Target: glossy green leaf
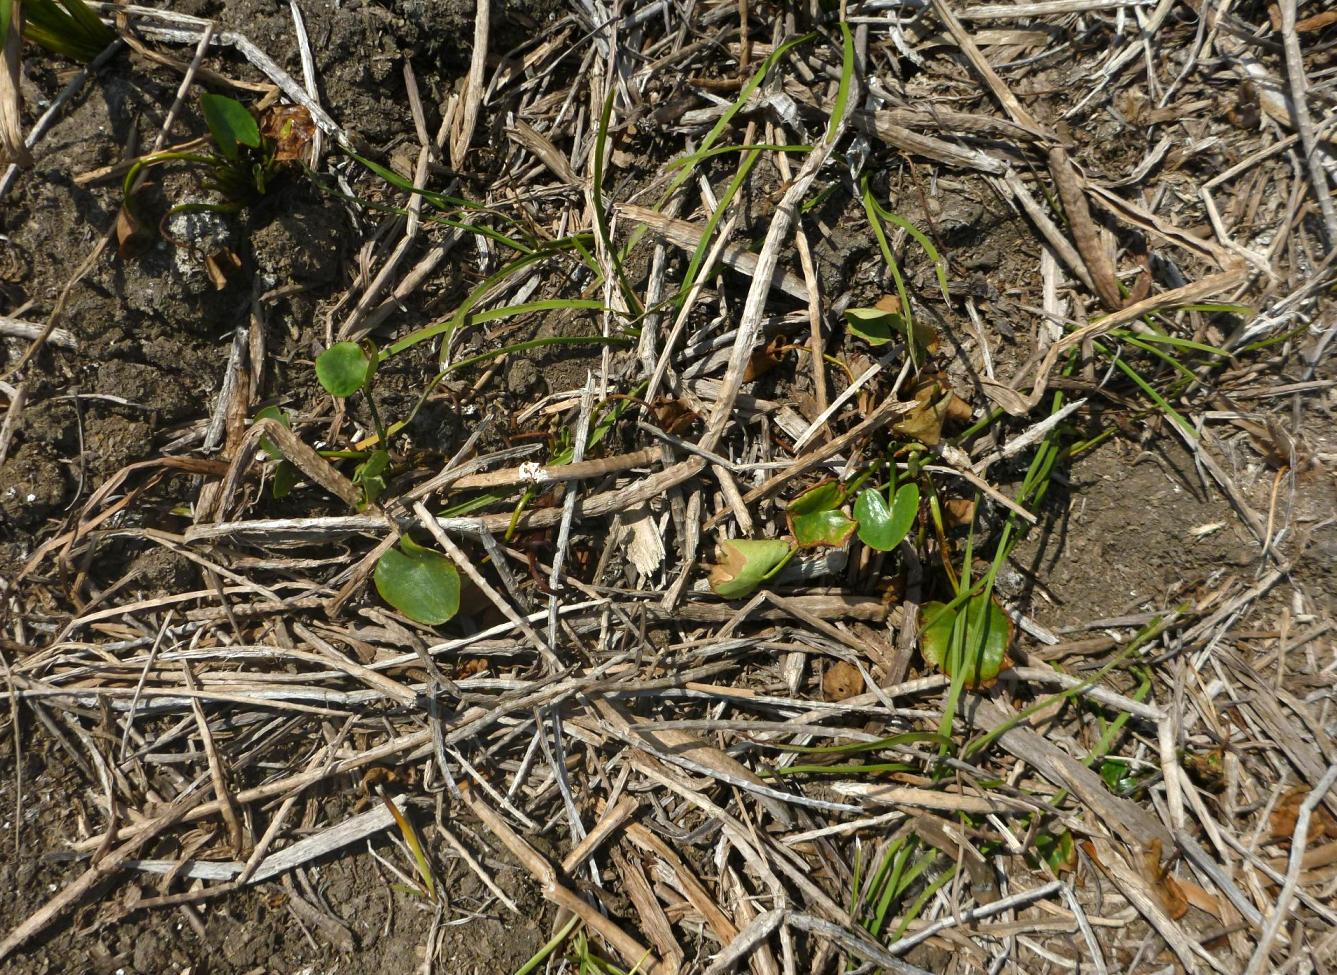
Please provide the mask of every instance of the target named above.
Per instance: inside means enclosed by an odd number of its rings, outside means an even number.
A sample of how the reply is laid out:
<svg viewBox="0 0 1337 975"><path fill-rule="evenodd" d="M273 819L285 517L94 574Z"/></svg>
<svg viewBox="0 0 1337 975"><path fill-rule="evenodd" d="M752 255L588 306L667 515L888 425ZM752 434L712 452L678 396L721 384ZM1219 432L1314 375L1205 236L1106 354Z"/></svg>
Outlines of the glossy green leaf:
<svg viewBox="0 0 1337 975"><path fill-rule="evenodd" d="M919 491L915 483L905 483L897 491L890 507L881 492L870 488L861 492L854 508L860 539L871 548L885 552L893 551L909 533L913 527L919 504Z"/></svg>
<svg viewBox="0 0 1337 975"><path fill-rule="evenodd" d="M958 617L963 616L964 681L967 687L978 687L994 680L1004 664L1012 633L1011 621L994 599L985 600L981 594L968 601L963 609L949 609L940 602L925 603L922 610L921 652L926 660L950 676L954 676L952 641Z"/></svg>
<svg viewBox="0 0 1337 975"><path fill-rule="evenodd" d="M434 550L420 546L404 535L398 547L387 550L378 561L374 574L374 581L377 591L386 602L414 621L426 625L439 625L454 617L459 610L460 596L460 581L458 572L450 560Z"/></svg>
<svg viewBox="0 0 1337 975"><path fill-rule="evenodd" d="M727 599L735 599L745 597L778 572L792 555L793 549L786 540L725 539L720 546L721 562L713 567L709 577L710 586L715 593Z"/></svg>
<svg viewBox="0 0 1337 975"><path fill-rule="evenodd" d="M843 512L837 509L820 511L799 515L789 514L789 524L796 543L801 548L825 546L840 547L846 544L857 528L857 524Z"/></svg>
<svg viewBox="0 0 1337 975"><path fill-rule="evenodd" d="M261 135L255 118L242 102L227 96L212 94L203 94L200 100L202 112L219 152L230 161L239 158L239 146L245 146L258 149L261 145Z"/></svg>
<svg viewBox="0 0 1337 975"><path fill-rule="evenodd" d="M836 509L844 502L846 495L845 488L838 482L833 480L821 483L800 495L788 504L787 511L792 515L804 515Z"/></svg>
<svg viewBox="0 0 1337 975"><path fill-rule="evenodd" d="M315 366L317 377L324 388L334 397L347 397L363 388L373 375L376 358L356 342L342 341L331 346L316 359Z"/></svg>

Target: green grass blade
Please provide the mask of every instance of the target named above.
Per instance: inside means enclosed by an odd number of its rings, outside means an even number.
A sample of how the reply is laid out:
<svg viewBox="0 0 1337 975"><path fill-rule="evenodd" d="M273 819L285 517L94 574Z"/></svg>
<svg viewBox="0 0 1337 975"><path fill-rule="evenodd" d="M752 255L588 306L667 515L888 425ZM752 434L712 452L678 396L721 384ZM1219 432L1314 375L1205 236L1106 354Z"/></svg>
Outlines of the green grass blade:
<svg viewBox="0 0 1337 975"><path fill-rule="evenodd" d="M540 967L561 945L570 935L580 921L578 917L572 916L562 928L513 974L516 975L530 975Z"/></svg>
<svg viewBox="0 0 1337 975"><path fill-rule="evenodd" d="M854 39L847 22L842 20L839 25L842 36L842 69L837 92L826 132L826 139L829 141L834 138L844 117L853 83L855 60Z"/></svg>

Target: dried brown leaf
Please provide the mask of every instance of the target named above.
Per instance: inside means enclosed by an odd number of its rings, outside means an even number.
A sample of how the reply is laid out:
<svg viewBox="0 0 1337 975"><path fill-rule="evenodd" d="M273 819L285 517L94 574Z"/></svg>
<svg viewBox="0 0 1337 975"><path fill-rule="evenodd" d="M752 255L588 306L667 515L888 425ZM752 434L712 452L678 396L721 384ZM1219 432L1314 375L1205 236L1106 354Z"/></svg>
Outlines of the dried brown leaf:
<svg viewBox="0 0 1337 975"><path fill-rule="evenodd" d="M1179 881L1169 873L1168 867L1161 862L1162 845L1160 839L1152 839L1142 852L1140 865L1145 880L1160 902L1162 908L1171 919L1178 920L1188 912L1189 902Z"/></svg>
<svg viewBox="0 0 1337 975"><path fill-rule="evenodd" d="M825 699L829 701L842 701L860 694L864 691L864 681L858 668L846 661L840 660L829 667L823 677L822 686Z"/></svg>
<svg viewBox="0 0 1337 975"><path fill-rule="evenodd" d="M15 164L27 168L33 166L33 160L24 142L21 117L22 103L19 81L22 60L20 26L22 19L21 1L13 0L8 36L0 39L0 166Z"/></svg>

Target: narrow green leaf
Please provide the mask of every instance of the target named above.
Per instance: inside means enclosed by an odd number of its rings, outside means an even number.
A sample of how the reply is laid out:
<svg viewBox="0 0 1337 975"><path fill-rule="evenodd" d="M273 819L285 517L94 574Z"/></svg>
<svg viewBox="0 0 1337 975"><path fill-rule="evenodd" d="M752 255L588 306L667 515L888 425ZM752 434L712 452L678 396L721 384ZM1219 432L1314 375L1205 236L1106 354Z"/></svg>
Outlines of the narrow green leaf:
<svg viewBox="0 0 1337 975"><path fill-rule="evenodd" d="M327 392L336 397L347 397L363 388L373 373L375 357L369 356L360 344L343 340L331 346L316 359L315 366L317 377Z"/></svg>
<svg viewBox="0 0 1337 975"><path fill-rule="evenodd" d="M828 140L833 137L845 114L854 74L855 61L854 38L847 22L842 20L839 25L842 35L842 68L836 97L828 124L826 136Z"/></svg>
<svg viewBox="0 0 1337 975"><path fill-rule="evenodd" d="M725 539L720 546L722 561L714 566L709 577L710 586L715 593L727 599L737 599L749 595L764 582L776 574L790 558L794 550L786 540Z"/></svg>
<svg viewBox="0 0 1337 975"><path fill-rule="evenodd" d="M201 109L219 152L228 160L237 160L240 146L259 148L261 144L261 136L255 118L241 102L227 96L212 94L203 94L200 99Z"/></svg>
<svg viewBox="0 0 1337 975"><path fill-rule="evenodd" d="M398 547L387 550L381 557L374 572L374 581L377 591L386 602L416 622L431 626L442 624L455 616L459 609L460 583L458 572L450 560L437 552L419 545L404 535Z"/></svg>

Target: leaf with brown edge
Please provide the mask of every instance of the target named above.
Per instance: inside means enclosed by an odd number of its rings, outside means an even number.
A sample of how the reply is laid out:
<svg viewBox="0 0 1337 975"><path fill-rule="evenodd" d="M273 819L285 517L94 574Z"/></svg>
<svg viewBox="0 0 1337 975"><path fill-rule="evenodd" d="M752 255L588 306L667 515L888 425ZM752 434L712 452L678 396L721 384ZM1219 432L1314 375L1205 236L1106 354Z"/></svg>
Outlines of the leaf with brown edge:
<svg viewBox="0 0 1337 975"><path fill-rule="evenodd" d="M727 599L738 599L749 595L781 569L793 553L793 548L788 541L769 539L758 540L746 539L726 539L719 544L720 561L713 566L709 574L709 584L716 594Z"/></svg>

